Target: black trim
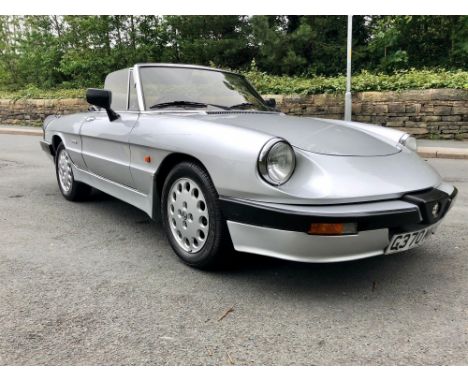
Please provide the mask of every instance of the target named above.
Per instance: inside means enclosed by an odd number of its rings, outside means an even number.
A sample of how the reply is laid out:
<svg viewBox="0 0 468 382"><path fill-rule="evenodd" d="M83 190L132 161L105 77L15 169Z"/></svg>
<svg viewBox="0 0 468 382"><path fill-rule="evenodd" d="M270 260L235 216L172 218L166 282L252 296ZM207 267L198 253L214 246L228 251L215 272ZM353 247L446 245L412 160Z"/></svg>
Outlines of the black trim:
<svg viewBox="0 0 468 382"><path fill-rule="evenodd" d="M291 211L286 204L285 208L271 207L244 200L238 200L224 197L220 197L219 201L225 219L241 223L290 231L307 232L311 223L357 223L357 231L362 231L383 228L388 228L395 232L402 232L420 229L435 223L445 215L457 193L456 187L451 195L436 189L404 195L401 199L415 205L414 207L402 210L392 211L382 211L358 213L350 215L333 216L316 214L312 215L296 211ZM437 201L441 206L440 212L437 218L432 218L428 216Z"/></svg>
<svg viewBox="0 0 468 382"><path fill-rule="evenodd" d="M42 150L48 154L51 154L49 155L54 156L54 152L52 146L48 142L41 140L40 143Z"/></svg>
<svg viewBox="0 0 468 382"><path fill-rule="evenodd" d="M451 202L453 202L453 200L457 197L458 193L458 189L454 186L454 190L450 196Z"/></svg>
<svg viewBox="0 0 468 382"><path fill-rule="evenodd" d="M432 225L441 220L447 213L450 209L458 193L458 189L455 186L453 192L449 195L439 190L435 189L420 193L408 194L401 198L409 202L412 200L420 204L420 208L426 212L422 212L423 217L430 212L432 208L426 204L422 203L421 199L424 200L423 195L427 196L427 201L433 208L434 202L434 197L437 193L442 198L440 201L442 207L438 216L436 219L431 217L424 219L421 223L413 225L403 225L390 230L390 235L407 232L417 231ZM439 191L436 193L432 192L434 190Z"/></svg>
<svg viewBox="0 0 468 382"><path fill-rule="evenodd" d="M404 195L401 199L413 204L417 205L420 210L424 223L429 224L434 224L444 216L447 211L452 199L450 197L447 193L437 189L432 189L425 192L415 193ZM438 205L438 211L436 215L433 215L433 209Z"/></svg>
<svg viewBox="0 0 468 382"><path fill-rule="evenodd" d="M315 214L311 215L285 209L281 209L273 208L252 203L225 198L220 198L220 202L224 217L228 220L253 225L267 227L284 230L306 232L309 228L311 223L357 223L358 232L359 231L398 226L405 224L416 224L421 221L420 214L417 208L397 211L387 211L337 216L331 216Z"/></svg>

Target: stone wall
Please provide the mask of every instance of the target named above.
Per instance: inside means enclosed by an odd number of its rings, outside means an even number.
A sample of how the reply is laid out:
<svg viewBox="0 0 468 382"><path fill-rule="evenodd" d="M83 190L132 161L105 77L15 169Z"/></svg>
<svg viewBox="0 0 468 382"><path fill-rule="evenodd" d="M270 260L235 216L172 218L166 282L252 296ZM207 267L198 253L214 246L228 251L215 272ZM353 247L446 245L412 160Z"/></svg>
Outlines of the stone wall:
<svg viewBox="0 0 468 382"><path fill-rule="evenodd" d="M430 89L426 90L393 92L365 92L353 94L353 120L401 129L419 137L446 139L468 139L468 90L442 89ZM88 104L82 99L38 100L0 100L0 124L40 125L46 116L52 114L68 114L87 110ZM265 95L265 98L275 98L279 109L287 113L294 115L336 119L342 119L344 111L343 95L326 94L308 96L298 95Z"/></svg>
<svg viewBox="0 0 468 382"><path fill-rule="evenodd" d="M426 90L393 92L363 92L353 94L352 119L356 121L380 125L400 129L419 137L445 139L468 139L468 90L446 89L430 89ZM280 109L286 113L294 115L336 119L342 119L344 114L344 95L321 94L308 96L296 95L266 95L265 98L275 98Z"/></svg>
<svg viewBox="0 0 468 382"><path fill-rule="evenodd" d="M55 114L70 114L85 111L90 107L84 99L76 99L22 99L18 100L0 99L0 124L25 125L42 126L42 122L48 115Z"/></svg>

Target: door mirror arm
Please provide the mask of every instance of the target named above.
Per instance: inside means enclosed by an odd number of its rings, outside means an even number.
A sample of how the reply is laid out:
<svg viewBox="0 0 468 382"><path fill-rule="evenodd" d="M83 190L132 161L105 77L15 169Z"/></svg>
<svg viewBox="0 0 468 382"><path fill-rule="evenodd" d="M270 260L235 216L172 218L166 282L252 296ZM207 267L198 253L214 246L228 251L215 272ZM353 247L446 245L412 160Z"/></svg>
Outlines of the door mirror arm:
<svg viewBox="0 0 468 382"><path fill-rule="evenodd" d="M114 109L109 108L107 109L105 109L107 113L109 120L112 122L120 118L120 115L113 110Z"/></svg>
<svg viewBox="0 0 468 382"><path fill-rule="evenodd" d="M112 92L108 90L102 89L88 88L86 94L86 99L89 104L105 109L109 119L111 122L116 120L120 118L120 115L115 112L111 107L112 97Z"/></svg>

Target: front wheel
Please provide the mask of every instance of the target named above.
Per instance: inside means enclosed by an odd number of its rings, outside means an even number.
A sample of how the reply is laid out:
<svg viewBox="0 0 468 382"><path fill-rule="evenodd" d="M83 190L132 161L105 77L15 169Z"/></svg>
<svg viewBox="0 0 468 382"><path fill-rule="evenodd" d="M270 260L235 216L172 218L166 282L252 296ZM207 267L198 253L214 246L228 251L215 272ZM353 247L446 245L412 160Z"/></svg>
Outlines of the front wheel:
<svg viewBox="0 0 468 382"><path fill-rule="evenodd" d="M71 159L63 143L60 143L57 149L55 157L56 175L59 188L63 196L68 200L73 201L81 200L90 195L91 187L80 182L75 181L73 176L72 163Z"/></svg>
<svg viewBox="0 0 468 382"><path fill-rule="evenodd" d="M200 268L212 268L225 263L232 255L232 246L226 224L220 210L217 193L206 170L198 164L190 162L184 162L175 166L168 175L163 187L161 205L164 229L171 245L178 257L186 264Z"/></svg>

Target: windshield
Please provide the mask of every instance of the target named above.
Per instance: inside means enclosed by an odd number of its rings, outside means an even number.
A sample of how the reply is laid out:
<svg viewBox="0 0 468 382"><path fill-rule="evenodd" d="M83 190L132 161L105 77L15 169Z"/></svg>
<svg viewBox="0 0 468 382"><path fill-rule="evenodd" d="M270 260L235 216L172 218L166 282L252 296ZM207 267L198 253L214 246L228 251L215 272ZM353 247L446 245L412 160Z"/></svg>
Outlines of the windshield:
<svg viewBox="0 0 468 382"><path fill-rule="evenodd" d="M197 108L217 109L270 110L264 103L260 96L243 76L231 73L200 69L177 67L141 67L140 74L146 110L178 108Z"/></svg>

